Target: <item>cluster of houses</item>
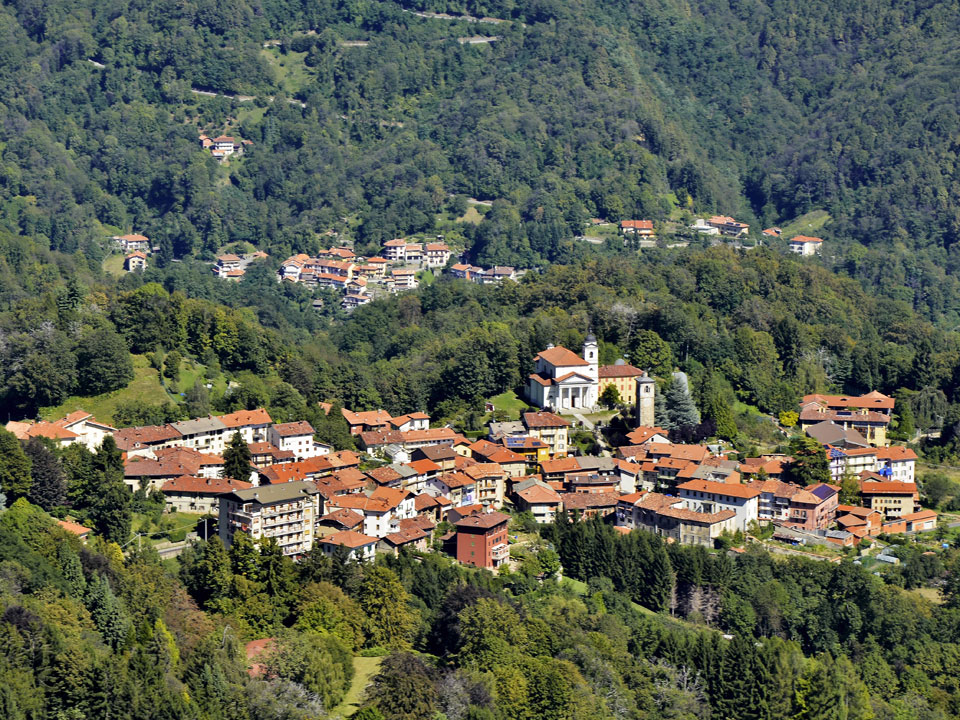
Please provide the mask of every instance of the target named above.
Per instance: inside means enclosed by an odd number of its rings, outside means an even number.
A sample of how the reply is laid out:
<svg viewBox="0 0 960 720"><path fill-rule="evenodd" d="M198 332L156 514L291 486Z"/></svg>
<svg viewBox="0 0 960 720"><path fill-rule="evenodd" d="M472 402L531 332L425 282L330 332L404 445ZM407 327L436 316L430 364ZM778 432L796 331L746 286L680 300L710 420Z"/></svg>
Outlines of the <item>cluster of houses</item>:
<svg viewBox="0 0 960 720"><path fill-rule="evenodd" d="M457 263L450 266L448 272L453 277L484 285L492 285L499 284L506 280L516 281L520 276L513 266L495 266L491 268L484 268L464 263Z"/></svg>
<svg viewBox="0 0 960 720"><path fill-rule="evenodd" d="M749 224L738 222L734 218L727 216L714 216L708 219L700 218L696 219L694 223L689 228L703 235L719 235L736 238L743 237L749 234Z"/></svg>
<svg viewBox="0 0 960 720"><path fill-rule="evenodd" d="M222 279L237 282L242 279L246 272L247 267L254 261L268 259L270 255L260 250L250 253L239 254L230 253L226 253L217 257L213 270L214 275Z"/></svg>
<svg viewBox="0 0 960 720"><path fill-rule="evenodd" d="M508 560L505 505L529 514L539 523L552 523L562 510L577 518L601 517L626 532L639 527L673 542L713 546L723 534L749 533L757 522L776 524L775 538L794 543L854 545L875 534L923 531L936 527L936 512L921 509L915 478L916 454L908 448L888 445L886 433L895 400L875 391L862 396L808 395L800 402L800 428L823 445L829 461L830 481L804 487L786 481L791 456L775 455L737 459L720 447L672 443L664 429L653 426L653 378L624 362L599 367L596 337L585 339L582 357L563 347L551 347L536 356L529 389L542 408L523 413L519 420L490 422L486 438L469 439L449 427L431 427L429 414L413 412L395 417L383 410L339 412L363 452L339 451L315 440L313 427L305 421L274 423L265 409L245 410L160 425L115 429L80 410L54 422L10 422L6 428L20 438L43 437L62 445L81 443L94 450L109 434L124 456L124 480L131 489L159 491L176 511L218 514L220 536L228 546L238 530L257 538L274 538L287 556L298 557L318 546L328 554L344 551L359 559L407 546L425 550L438 524L448 522L453 529L439 538L445 550L465 563L494 569ZM577 456L570 444L571 421L549 408L571 410L593 406L602 388L612 384L638 402L638 424L612 456ZM237 432L248 445L253 465L249 478L225 478L223 452ZM840 505L840 488L850 478L857 478L860 505ZM321 402L321 409L329 414L334 406Z"/></svg>
<svg viewBox="0 0 960 720"><path fill-rule="evenodd" d="M249 140L243 140L230 136L222 135L212 138L204 134L200 134L198 138L200 145L204 150L208 150L215 159L222 163L234 155L241 156L244 152L245 148L254 144Z"/></svg>
<svg viewBox="0 0 960 720"><path fill-rule="evenodd" d="M146 269L148 256L154 249L149 239L141 234L132 233L110 238L119 246L124 255L124 270L128 272L142 271Z"/></svg>
<svg viewBox="0 0 960 720"><path fill-rule="evenodd" d="M451 257L449 247L444 243L411 244L403 240L391 240L386 243L381 256L368 258L358 257L350 248L334 247L320 252L314 257L301 253L289 257L281 265L277 275L280 281L300 282L312 287L329 287L343 292L342 307L348 311L371 302L375 288L391 293L415 289L419 286L416 272L421 268L445 267ZM403 267L390 267L399 264Z"/></svg>

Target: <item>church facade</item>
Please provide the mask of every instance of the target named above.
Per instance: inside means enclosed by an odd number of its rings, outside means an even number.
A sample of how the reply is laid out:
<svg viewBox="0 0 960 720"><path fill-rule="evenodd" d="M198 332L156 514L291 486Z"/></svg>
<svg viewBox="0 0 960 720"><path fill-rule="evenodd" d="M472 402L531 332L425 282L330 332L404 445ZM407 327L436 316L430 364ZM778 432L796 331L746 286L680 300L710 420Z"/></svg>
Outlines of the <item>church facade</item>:
<svg viewBox="0 0 960 720"><path fill-rule="evenodd" d="M599 403L599 380L598 345L594 334L589 334L584 343L582 357L562 346L550 346L535 356L535 371L528 377L527 398L529 402L539 408L562 412L580 409L590 410Z"/></svg>

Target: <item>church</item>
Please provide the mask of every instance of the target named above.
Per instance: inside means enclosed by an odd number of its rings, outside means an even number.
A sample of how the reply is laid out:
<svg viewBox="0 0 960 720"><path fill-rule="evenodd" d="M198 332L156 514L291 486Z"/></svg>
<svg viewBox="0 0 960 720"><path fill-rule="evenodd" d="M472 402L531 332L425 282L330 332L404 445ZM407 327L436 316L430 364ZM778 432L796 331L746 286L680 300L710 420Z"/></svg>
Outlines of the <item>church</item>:
<svg viewBox="0 0 960 720"><path fill-rule="evenodd" d="M582 357L567 348L552 345L535 356L535 372L529 376L527 392L528 400L537 407L559 411L581 409L591 409L599 403L599 379L598 346L596 337L591 333L585 338Z"/></svg>
<svg viewBox="0 0 960 720"><path fill-rule="evenodd" d="M535 356L535 372L528 377L527 398L530 403L540 408L560 412L582 409L589 411L598 405L602 387L620 378L624 383L617 383L622 398L627 402L636 402L638 425L654 426L654 380L645 372L632 367L621 361L612 366L599 366L597 338L591 333L585 338L582 357L564 347L551 345Z"/></svg>

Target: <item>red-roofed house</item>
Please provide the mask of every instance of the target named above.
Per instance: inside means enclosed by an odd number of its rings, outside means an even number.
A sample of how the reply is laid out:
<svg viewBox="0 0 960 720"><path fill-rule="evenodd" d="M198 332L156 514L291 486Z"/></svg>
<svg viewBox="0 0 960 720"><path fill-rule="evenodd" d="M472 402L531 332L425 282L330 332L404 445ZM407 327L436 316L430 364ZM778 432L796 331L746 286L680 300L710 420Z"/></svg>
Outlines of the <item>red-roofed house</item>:
<svg viewBox="0 0 960 720"><path fill-rule="evenodd" d="M118 236L114 238L126 253L137 251L150 252L151 248L150 242L148 238L141 234L125 234L127 235Z"/></svg>
<svg viewBox="0 0 960 720"><path fill-rule="evenodd" d="M670 442L666 430L659 427L654 427L640 426L626 435L626 439L630 442L631 446L643 446L652 443L668 444Z"/></svg>
<svg viewBox="0 0 960 720"><path fill-rule="evenodd" d="M240 481L227 478L206 478L187 475L183 475L166 481L162 484L161 490L166 500L167 507L178 512L191 513L203 513L218 512L220 496L227 493L252 487L250 482Z"/></svg>
<svg viewBox="0 0 960 720"><path fill-rule="evenodd" d="M813 426L826 421L831 421L844 429L853 428L862 434L872 446L887 446L886 434L895 403L894 399L876 391L861 396L842 396L815 394L804 396L800 404L799 419L800 426L804 431Z"/></svg>
<svg viewBox="0 0 960 720"><path fill-rule="evenodd" d="M345 530L316 540L326 555L332 557L339 547L344 546L348 551L348 557L353 560L362 561L372 560L375 556L378 539L350 530Z"/></svg>
<svg viewBox="0 0 960 720"><path fill-rule="evenodd" d="M106 437L117 432L116 428L99 421L91 414L82 410L78 410L69 414L62 418L53 422L53 424L76 434L80 442L92 451L96 451Z"/></svg>
<svg viewBox="0 0 960 720"><path fill-rule="evenodd" d="M448 499L454 507L458 507L472 504L476 502L476 481L462 472L453 472L440 475L429 482L428 487L431 491Z"/></svg>
<svg viewBox="0 0 960 720"><path fill-rule="evenodd" d="M421 528L417 527L400 528L397 532L389 534L382 538L378 544L377 549L386 553L397 555L401 548L407 548L414 551L421 552L427 552L429 534Z"/></svg>
<svg viewBox="0 0 960 720"><path fill-rule="evenodd" d="M529 436L536 438L549 446L551 458L565 457L569 446L568 434L570 423L554 413L546 412L528 412L523 414L523 422Z"/></svg>
<svg viewBox="0 0 960 720"><path fill-rule="evenodd" d="M238 430L246 443L258 443L267 441L268 430L273 422L266 410L261 407L254 410L242 410L224 415L219 418L226 428L228 439L232 437Z"/></svg>
<svg viewBox="0 0 960 720"><path fill-rule="evenodd" d="M620 232L625 235L629 234L646 237L651 237L655 235L654 231L653 222L649 220L622 220L619 225Z"/></svg>
<svg viewBox="0 0 960 720"><path fill-rule="evenodd" d="M861 495L864 506L882 512L886 518L896 518L913 513L918 506L919 495L916 484L912 483L892 482L885 481L882 477L871 473L864 473L861 477Z"/></svg>
<svg viewBox="0 0 960 720"><path fill-rule="evenodd" d="M65 519L63 520L57 520L57 524L63 529L72 534L76 535L84 544L93 530L84 526L69 519Z"/></svg>
<svg viewBox="0 0 960 720"><path fill-rule="evenodd" d="M820 530L828 528L834 522L837 512L839 493L839 488L828 484L820 483L802 489L790 498L789 515L786 525L797 528L808 530Z"/></svg>
<svg viewBox="0 0 960 720"><path fill-rule="evenodd" d="M617 389L621 403L627 404L635 402L637 379L644 375L644 371L639 369L620 360L616 364L600 366L598 370L598 394L602 395L607 386L613 385Z"/></svg>
<svg viewBox="0 0 960 720"><path fill-rule="evenodd" d="M267 440L280 449L292 452L299 460L322 456L329 453L330 447L314 441L314 429L307 421L297 421L273 425L268 430Z"/></svg>
<svg viewBox="0 0 960 720"><path fill-rule="evenodd" d="M813 255L819 253L821 249L823 241L821 238L801 235L797 235L789 241L789 250L793 253L805 256Z"/></svg>
<svg viewBox="0 0 960 720"><path fill-rule="evenodd" d="M554 522L555 515L561 504L561 495L548 485L535 480L520 484L514 492L514 504L520 512L530 512L537 523L546 524Z"/></svg>
<svg viewBox="0 0 960 720"><path fill-rule="evenodd" d="M145 270L147 266L147 256L145 252L138 250L127 254L124 259L124 270L128 272L135 272Z"/></svg>
<svg viewBox="0 0 960 720"><path fill-rule="evenodd" d="M496 511L474 514L463 518L456 522L456 557L459 562L489 569L497 568L509 558L509 551L507 543L507 528L509 516Z"/></svg>
<svg viewBox="0 0 960 720"><path fill-rule="evenodd" d="M708 480L694 479L679 485L677 489L680 498L686 501L685 507L695 511L709 514L724 510L733 510L736 515L736 528L744 532L748 531L750 523L757 520L760 490L748 485L727 483Z"/></svg>

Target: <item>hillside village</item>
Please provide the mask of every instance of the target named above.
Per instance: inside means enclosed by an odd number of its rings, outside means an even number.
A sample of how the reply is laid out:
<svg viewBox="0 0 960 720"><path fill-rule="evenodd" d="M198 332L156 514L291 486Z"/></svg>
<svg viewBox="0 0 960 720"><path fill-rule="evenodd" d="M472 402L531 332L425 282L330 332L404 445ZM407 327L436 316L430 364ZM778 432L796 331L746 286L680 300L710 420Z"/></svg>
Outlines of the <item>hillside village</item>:
<svg viewBox="0 0 960 720"><path fill-rule="evenodd" d="M527 390L531 408L514 421L491 420L484 437L470 438L449 426L432 427L429 414L417 411L395 417L382 410L339 412L360 451L339 450L314 439L314 428L305 421L277 423L261 408L158 425L116 429L79 410L53 422L9 422L6 428L24 441L37 436L63 446L78 443L95 450L109 435L124 456L124 481L131 491L161 492L170 511L215 515L220 537L229 548L237 532L276 540L285 555L298 559L317 545L330 556L342 546L358 561L406 549L445 552L466 564L495 569L509 560L508 528L512 518L528 517L540 525L599 517L624 532L642 528L671 542L714 547L738 538L757 538L766 526L773 541L795 545L853 547L880 534L915 533L936 529L937 512L921 508L915 474L917 455L907 447L889 445L886 435L896 401L875 391L859 397L808 395L798 403L798 429L807 440L806 458L779 454L744 457L718 444L689 444L671 440L671 433L655 425L654 378L623 361L605 367L597 363L597 339L588 334L581 355L562 347L549 347L535 356ZM635 424L621 444L595 455L580 454L572 439L579 412L592 409L611 386L627 400ZM225 454L244 446L250 463L243 477L225 477ZM822 481L803 485L789 479L820 455L824 461ZM335 406L321 402L321 409L329 415Z"/></svg>

